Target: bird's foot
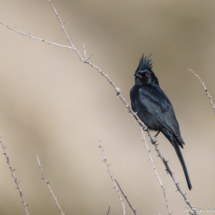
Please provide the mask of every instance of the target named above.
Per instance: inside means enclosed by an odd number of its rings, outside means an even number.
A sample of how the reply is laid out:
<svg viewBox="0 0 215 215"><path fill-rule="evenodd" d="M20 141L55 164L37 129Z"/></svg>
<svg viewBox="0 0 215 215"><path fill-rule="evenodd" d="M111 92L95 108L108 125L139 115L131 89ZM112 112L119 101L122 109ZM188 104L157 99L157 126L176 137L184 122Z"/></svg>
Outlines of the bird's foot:
<svg viewBox="0 0 215 215"><path fill-rule="evenodd" d="M155 135L154 138L156 138L160 132L159 130Z"/></svg>

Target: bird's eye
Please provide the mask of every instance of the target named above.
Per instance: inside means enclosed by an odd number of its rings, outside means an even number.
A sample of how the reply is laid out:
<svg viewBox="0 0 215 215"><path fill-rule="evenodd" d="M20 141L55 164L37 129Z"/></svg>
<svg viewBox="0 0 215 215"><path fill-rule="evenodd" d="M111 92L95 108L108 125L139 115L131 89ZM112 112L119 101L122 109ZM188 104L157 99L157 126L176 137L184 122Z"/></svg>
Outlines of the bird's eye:
<svg viewBox="0 0 215 215"><path fill-rule="evenodd" d="M148 77L149 75L149 73L145 73L145 77Z"/></svg>

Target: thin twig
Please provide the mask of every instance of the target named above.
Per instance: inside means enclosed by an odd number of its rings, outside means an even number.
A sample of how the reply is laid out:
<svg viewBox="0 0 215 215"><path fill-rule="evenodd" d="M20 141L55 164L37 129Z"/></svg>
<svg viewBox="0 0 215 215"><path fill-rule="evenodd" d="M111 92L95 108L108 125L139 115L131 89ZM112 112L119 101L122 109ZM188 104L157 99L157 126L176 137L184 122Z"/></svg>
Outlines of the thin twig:
<svg viewBox="0 0 215 215"><path fill-rule="evenodd" d="M37 158L38 164L40 168L42 175L42 179L45 181L50 192L55 201L56 205L60 211L61 213L61 215L65 215L62 210L60 206L57 198L54 194L50 186L49 182L45 177L41 164L38 156L36 156Z"/></svg>
<svg viewBox="0 0 215 215"><path fill-rule="evenodd" d="M141 128L145 128L143 129L147 130L147 128L143 122L141 121L137 115L137 113L133 112L133 111L126 101L124 97L121 95L121 91L108 76L108 74L105 74L99 67L95 65L91 62L89 62L89 58L87 59L85 53L85 59L83 58L79 52L71 42L69 37L67 37L67 38L69 42L72 47L61 45L43 40L39 38L33 37L29 35L23 33L6 25L1 22L0 23L1 24L10 29L16 32L25 36L27 36L33 39L39 40L43 42L65 48L68 48L74 50L79 57L82 62L87 64L96 69L99 73L105 77L107 81L111 84L114 89L116 93L116 94L124 104L132 115L133 115L136 121L137 121ZM49 0L50 3L57 17L61 24L63 30L65 29L64 25L59 16L56 10L53 6L51 1ZM163 157L160 152L158 147L156 147L156 152L157 150L159 157L160 155ZM154 138L150 135L151 141L153 143L155 138L153 139ZM184 192L180 192L184 198L185 198L183 194L182 193ZM63 32L67 35L68 35L66 31ZM173 180L176 185L177 187L177 183ZM196 212L195 210L195 214L199 214ZM151 134L150 133L148 130L148 134ZM164 162L165 166L167 165ZM192 206L191 209L193 209Z"/></svg>
<svg viewBox="0 0 215 215"><path fill-rule="evenodd" d="M109 215L110 209L110 205L108 209L107 215Z"/></svg>
<svg viewBox="0 0 215 215"><path fill-rule="evenodd" d="M15 28L13 28L7 25L2 22L0 22L0 24L4 26L10 30L15 31L17 33L30 38L33 39L38 40L45 43L57 46L63 48L72 49L73 51L73 48L69 46L62 45L57 43L48 41L34 36L32 36L29 34L24 33L20 31Z"/></svg>
<svg viewBox="0 0 215 215"><path fill-rule="evenodd" d="M61 19L58 14L56 9L55 8L52 3L53 2L49 0L49 2L51 6L55 13L55 14L57 17L60 23L61 23L62 29L64 32L67 38L67 39L71 46L72 47L74 48L74 46L71 41L67 32Z"/></svg>
<svg viewBox="0 0 215 215"><path fill-rule="evenodd" d="M101 142L99 139L98 143L99 141L99 146L101 149L101 155L102 155L104 160L102 161L105 162L107 169L108 172L111 178L114 185L114 187L118 195L118 197L120 201L121 205L122 203L123 211L123 215L126 215L125 206L125 205L122 200L119 190L117 186L114 178L111 172L109 166L111 165L107 163L107 160L105 156L104 150L101 144Z"/></svg>
<svg viewBox="0 0 215 215"><path fill-rule="evenodd" d="M199 75L198 75L190 69L187 69L190 71L198 78L201 84L202 84L205 91L209 98L211 105L213 109L214 115L215 113L215 105L213 104L212 97L209 93L205 85L200 78Z"/></svg>
<svg viewBox="0 0 215 215"><path fill-rule="evenodd" d="M0 140L2 147L2 148L4 152L3 154L5 155L7 161L7 165L8 164L12 174L11 174L14 179L15 182L17 186L16 189L18 189L20 194L20 196L22 200L23 206L24 206L25 214L28 215L31 213L27 211L27 208L28 204L26 204L24 198L23 193L19 185L20 181L18 181L14 173L15 169L13 169L10 163L9 157L6 153L6 149L5 151L6 148L1 139Z"/></svg>
<svg viewBox="0 0 215 215"><path fill-rule="evenodd" d="M151 156L150 150L146 141L144 131L143 133L143 128L141 128L141 131L143 136L143 140L146 146L149 156L149 160L151 161L153 168L155 172L155 174L158 180L163 191L164 197L166 202L166 206L169 214L171 214L170 208L168 204L168 201L165 189L165 187L164 187L160 178L155 167L155 164Z"/></svg>
<svg viewBox="0 0 215 215"><path fill-rule="evenodd" d="M124 193L116 179L115 178L115 183L116 181L117 185L119 188L122 194L126 200L129 206L132 210L135 215L136 215L136 210L134 210L132 206L128 200L126 195Z"/></svg>

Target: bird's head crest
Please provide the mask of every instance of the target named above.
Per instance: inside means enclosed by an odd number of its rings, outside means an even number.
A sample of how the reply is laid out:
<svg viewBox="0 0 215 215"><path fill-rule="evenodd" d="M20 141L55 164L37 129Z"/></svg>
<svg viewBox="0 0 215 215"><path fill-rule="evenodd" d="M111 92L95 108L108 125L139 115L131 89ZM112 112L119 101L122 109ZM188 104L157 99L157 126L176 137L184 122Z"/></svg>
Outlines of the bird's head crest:
<svg viewBox="0 0 215 215"><path fill-rule="evenodd" d="M136 70L151 70L152 69L152 65L151 60L152 62L151 53L147 59L147 55L144 59L144 53L141 59L140 58L138 69Z"/></svg>

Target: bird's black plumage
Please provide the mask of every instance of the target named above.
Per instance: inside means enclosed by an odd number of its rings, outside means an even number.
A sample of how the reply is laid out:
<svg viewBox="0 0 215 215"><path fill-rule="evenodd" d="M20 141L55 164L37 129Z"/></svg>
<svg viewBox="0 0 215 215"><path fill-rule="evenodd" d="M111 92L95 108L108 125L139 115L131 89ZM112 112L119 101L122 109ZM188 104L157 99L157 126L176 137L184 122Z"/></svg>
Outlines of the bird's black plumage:
<svg viewBox="0 0 215 215"><path fill-rule="evenodd" d="M192 187L191 182L188 173L182 154L180 148L181 146L183 149L183 144L185 144L181 136L179 125L176 118L173 108L168 98L165 93L161 89L157 78L152 70L152 65L150 55L148 58L143 56L140 60L138 67L134 75L135 77L135 84L130 92L131 103L133 111L136 112L140 119L145 123L148 128L152 130L161 131L172 144L181 163L187 182L189 188L191 191Z"/></svg>

